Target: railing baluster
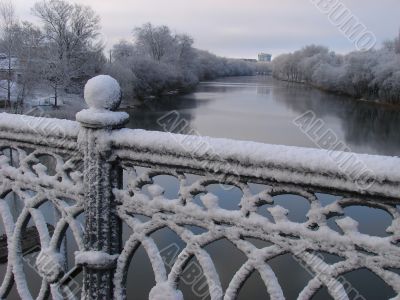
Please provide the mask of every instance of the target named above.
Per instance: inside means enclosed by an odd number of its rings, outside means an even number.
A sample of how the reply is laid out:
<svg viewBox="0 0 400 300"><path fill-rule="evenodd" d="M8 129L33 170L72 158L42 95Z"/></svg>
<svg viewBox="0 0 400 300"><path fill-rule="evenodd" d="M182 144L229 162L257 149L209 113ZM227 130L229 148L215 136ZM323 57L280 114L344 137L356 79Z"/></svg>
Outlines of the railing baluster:
<svg viewBox="0 0 400 300"><path fill-rule="evenodd" d="M110 133L113 129L122 127L128 117L127 113L114 112L120 102L120 89L118 83L109 76L99 76L89 81L85 89L85 100L90 108L77 114L77 119L82 126L79 136L79 145L84 157L84 176L86 229L85 236L85 252L76 253L76 262L84 266L83 294L81 299L111 299L113 291L112 281L116 258L121 250L121 223L115 212L115 203L113 198L112 189L118 185L121 177L119 169L114 167L113 161L110 160L111 152L110 145L103 143L102 138Z"/></svg>

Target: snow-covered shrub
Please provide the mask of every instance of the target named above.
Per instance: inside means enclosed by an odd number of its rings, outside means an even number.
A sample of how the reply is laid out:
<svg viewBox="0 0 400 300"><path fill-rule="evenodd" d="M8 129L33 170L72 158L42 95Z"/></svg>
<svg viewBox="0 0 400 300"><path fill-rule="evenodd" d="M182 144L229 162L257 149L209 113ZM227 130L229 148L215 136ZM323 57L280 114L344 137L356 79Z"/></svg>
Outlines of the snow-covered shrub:
<svg viewBox="0 0 400 300"><path fill-rule="evenodd" d="M200 80L211 79L224 76L241 76L252 75L256 73L256 64L237 59L229 59L217 56L208 52L193 48L193 39L185 34L174 34L167 26L154 26L149 23L135 29L135 43L122 41L113 46L112 63L105 67L104 72L109 74L118 79L121 84L125 98L132 97L142 98L150 96L158 96L173 91L187 91L196 86Z"/></svg>
<svg viewBox="0 0 400 300"><path fill-rule="evenodd" d="M400 55L396 50L397 40L393 42L387 42L382 48L377 50L361 51L352 52L346 55L340 55L329 51L326 47L312 45L295 52L281 55L274 59L273 64L273 75L278 79L296 82L302 82L311 84L325 90L348 95L358 98L363 98L377 100L385 102L400 103L400 95L399 91L400 81L398 75L400 71Z"/></svg>

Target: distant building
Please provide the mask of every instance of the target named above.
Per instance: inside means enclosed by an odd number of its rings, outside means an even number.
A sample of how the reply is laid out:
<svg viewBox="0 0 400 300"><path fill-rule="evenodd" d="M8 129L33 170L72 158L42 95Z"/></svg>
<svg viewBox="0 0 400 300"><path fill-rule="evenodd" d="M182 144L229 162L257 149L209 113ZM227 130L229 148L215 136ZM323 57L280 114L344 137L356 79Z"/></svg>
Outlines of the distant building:
<svg viewBox="0 0 400 300"><path fill-rule="evenodd" d="M272 60L272 55L270 54L265 53L261 53L259 54L258 55L258 61L263 62L271 62Z"/></svg>

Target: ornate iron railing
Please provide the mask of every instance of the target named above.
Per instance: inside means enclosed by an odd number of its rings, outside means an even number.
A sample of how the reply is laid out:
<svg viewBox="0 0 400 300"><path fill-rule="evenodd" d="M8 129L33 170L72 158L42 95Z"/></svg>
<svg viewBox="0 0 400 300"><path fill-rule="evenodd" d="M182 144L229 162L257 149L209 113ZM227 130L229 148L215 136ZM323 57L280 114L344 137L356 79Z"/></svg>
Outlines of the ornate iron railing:
<svg viewBox="0 0 400 300"><path fill-rule="evenodd" d="M190 261L196 258L207 281L209 299L236 299L242 286L253 272L258 272L267 289L267 294L259 298L284 299L285 293L269 263L270 259L289 253L313 275L297 299L311 299L323 286L333 299L351 299L339 277L357 269L366 269L380 277L394 292L396 300L400 297L400 277L396 271L400 268L400 229L399 206L400 158L356 155L366 168L355 177L349 170L341 168L333 157L356 154L324 151L147 131L122 129L128 115L113 111L119 106L120 90L115 80L102 76L89 81L85 90L85 98L90 108L77 114L77 122L4 114L0 114L0 214L7 240L8 255L7 266L0 289L0 298L6 299L15 284L17 294L23 299L75 299L126 299L128 268L137 250L141 245L149 257L156 283L148 295L151 300L184 299L178 287L180 279ZM246 259L224 290L214 261L205 248L212 243L223 239L227 240L245 255ZM357 221L346 215L345 208L353 206L375 208L386 212L393 218L384 238L359 232ZM24 233L28 227L35 227L38 231L40 252L35 259L35 267L42 280L40 291L33 297L24 266L26 253L22 246ZM171 229L186 245L168 268L152 234L164 228ZM306 222L296 222L289 218L287 210L274 202L275 196L288 194L300 196L309 202ZM238 207L224 206L218 196L208 188L216 183L239 190L241 197ZM177 183L175 197L166 197L164 187L157 179L161 176L173 177ZM71 230L77 249L72 262L68 261L67 230ZM320 258L319 251L338 256L342 260L331 264ZM78 293L69 286L79 276L84 277ZM329 204L322 203L319 192L336 196ZM48 221L50 212L41 209L46 202L54 209L53 221ZM20 201L22 207L15 216L11 208L12 201ZM256 247L250 238L268 242L262 247ZM332 218L336 218L337 231L328 224ZM122 226L131 232L123 238ZM194 232L188 226L202 228L201 232ZM55 229L49 230L49 222Z"/></svg>

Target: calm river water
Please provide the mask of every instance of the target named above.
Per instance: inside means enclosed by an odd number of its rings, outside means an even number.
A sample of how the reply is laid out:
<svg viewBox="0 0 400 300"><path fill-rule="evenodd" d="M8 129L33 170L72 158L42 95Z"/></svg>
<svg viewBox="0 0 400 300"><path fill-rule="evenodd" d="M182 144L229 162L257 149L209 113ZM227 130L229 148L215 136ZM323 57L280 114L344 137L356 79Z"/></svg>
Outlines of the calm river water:
<svg viewBox="0 0 400 300"><path fill-rule="evenodd" d="M214 81L202 83L194 93L184 96L166 98L159 101L148 101L144 105L128 111L131 116L129 127L153 130L163 130L157 123L157 119L173 110L177 110L183 118L190 122L191 128L201 135L256 141L275 144L310 147L317 147L292 123L295 118L310 110L314 112L317 118L321 118L326 123L326 129L332 129L340 140L346 143L353 152L388 155L400 155L400 148L400 107L396 107L354 100L349 98L330 94L298 84L293 84L274 80L268 76L225 78Z"/></svg>
<svg viewBox="0 0 400 300"><path fill-rule="evenodd" d="M295 146L316 147L315 143L304 134L293 124L293 120L307 111L313 111L317 117L324 121L326 129L330 129L354 152L387 155L400 155L400 108L353 100L346 97L334 95L300 85L276 81L269 77L259 77L247 77L225 78L200 84L194 93L183 96L173 96L158 100L148 101L132 109L122 109L129 112L131 116L128 127L152 130L164 130L157 123L157 119L172 111L176 110L190 125L190 130L200 135L229 138ZM287 299L295 299L299 293L311 278L309 272L298 264L289 254L270 260L270 265L276 274ZM148 259L142 246L133 258L128 274L128 299L148 300L148 294L154 283L154 276ZM223 288L227 287L234 274L246 260L244 255L227 241L223 240L205 247L211 256L220 275ZM350 299L387 299L396 295L378 277L365 270L360 270L346 275L341 281L346 280L364 298L356 298L354 292ZM387 236L385 230L390 224L391 220L387 214L382 211L369 208L348 208L345 213L360 222L360 231L379 236ZM289 218L295 221L304 222L309 208L308 202L300 197L287 195L274 198L278 204L290 210ZM186 300L197 299L207 299L207 287L204 283L204 278L197 282L192 282L192 277L198 275L198 270L188 269L185 273L185 283L181 282L179 287L183 292ZM268 299L266 290L258 273L254 273L245 284L239 296L240 300ZM153 236L160 249L168 249L163 252L167 259L176 246L181 250L185 245L170 231L166 229L156 232ZM240 190L235 189L227 191L218 186L210 186L209 190L219 196L227 209L236 209L241 196ZM159 184L167 188L166 197L177 197L177 184L172 177L157 178ZM36 293L40 285L38 278L33 269L26 264L25 269L27 271L31 290ZM69 232L68 249L70 262L73 262L73 253L77 249ZM326 291L322 289L314 299L331 299ZM325 205L336 197L325 195L317 195ZM329 264L338 261L337 257L324 254L324 258ZM258 248L268 245L256 240L252 240ZM5 265L0 266L0 280L4 277ZM47 217L52 215L51 206L45 207ZM9 299L17 299L15 288ZM124 238L128 237L129 231L124 227ZM333 219L329 226L335 227Z"/></svg>

